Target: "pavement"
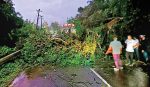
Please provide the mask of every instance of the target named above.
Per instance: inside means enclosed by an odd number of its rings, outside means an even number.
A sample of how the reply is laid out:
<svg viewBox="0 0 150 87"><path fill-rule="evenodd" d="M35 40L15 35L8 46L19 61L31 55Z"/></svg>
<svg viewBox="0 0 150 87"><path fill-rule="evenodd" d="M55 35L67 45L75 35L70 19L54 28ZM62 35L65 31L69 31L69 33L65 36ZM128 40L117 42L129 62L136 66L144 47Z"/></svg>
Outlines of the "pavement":
<svg viewBox="0 0 150 87"><path fill-rule="evenodd" d="M96 70L86 67L70 67L54 69L46 70L43 68L39 68L40 67L36 68L32 69L34 70L29 70L21 73L18 77L16 77L9 87L112 87L96 72L94 71Z"/></svg>

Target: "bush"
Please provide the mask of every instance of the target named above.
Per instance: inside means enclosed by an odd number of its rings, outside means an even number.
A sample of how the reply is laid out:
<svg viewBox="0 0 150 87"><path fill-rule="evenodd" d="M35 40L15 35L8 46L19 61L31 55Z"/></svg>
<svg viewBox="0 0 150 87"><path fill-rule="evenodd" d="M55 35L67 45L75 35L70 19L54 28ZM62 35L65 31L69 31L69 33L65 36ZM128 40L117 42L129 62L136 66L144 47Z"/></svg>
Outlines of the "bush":
<svg viewBox="0 0 150 87"><path fill-rule="evenodd" d="M44 64L51 64L64 66L71 65L86 65L87 58L84 57L81 53L81 52L75 50L74 46L72 45L66 46L61 44L57 45L57 43L56 43L50 39L49 38L47 34L46 35L44 30L36 30L30 34L28 38L26 38L23 49L21 50L22 56L25 62L29 65L35 65L39 64L37 65Z"/></svg>
<svg viewBox="0 0 150 87"><path fill-rule="evenodd" d="M6 47L8 46L2 46L4 47L0 47L0 58L5 56L15 51L14 50L13 48Z"/></svg>
<svg viewBox="0 0 150 87"><path fill-rule="evenodd" d="M9 84L11 80L12 81L18 74L19 73L23 70L22 63L20 60L15 60L17 61L6 63L8 64L4 64L0 66L0 79L1 77L0 82L0 87L8 87L8 82Z"/></svg>

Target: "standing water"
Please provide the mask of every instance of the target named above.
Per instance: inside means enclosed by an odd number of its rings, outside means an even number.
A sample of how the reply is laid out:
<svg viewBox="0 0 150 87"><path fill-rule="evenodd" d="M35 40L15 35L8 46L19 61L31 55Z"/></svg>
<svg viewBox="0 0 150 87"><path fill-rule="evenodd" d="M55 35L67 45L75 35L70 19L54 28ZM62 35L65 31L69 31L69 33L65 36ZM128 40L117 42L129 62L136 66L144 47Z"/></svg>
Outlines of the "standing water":
<svg viewBox="0 0 150 87"><path fill-rule="evenodd" d="M109 84L113 86L111 87L150 87L150 83L149 74L146 73L149 72L150 72L148 69L150 69L150 67L146 66L142 67L143 68L139 67L125 67L125 69L115 72L113 69L114 68L104 69L103 69L98 66L96 67L96 71L104 77L108 82L109 83L111 83ZM101 71L103 70L104 72L102 73Z"/></svg>

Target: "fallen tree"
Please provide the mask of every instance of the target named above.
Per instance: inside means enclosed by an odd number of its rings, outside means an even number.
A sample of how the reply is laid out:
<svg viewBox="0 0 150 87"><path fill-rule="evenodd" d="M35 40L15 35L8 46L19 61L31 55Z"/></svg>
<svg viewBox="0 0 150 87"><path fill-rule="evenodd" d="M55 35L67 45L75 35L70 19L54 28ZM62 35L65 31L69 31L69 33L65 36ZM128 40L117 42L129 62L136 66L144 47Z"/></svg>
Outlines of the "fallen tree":
<svg viewBox="0 0 150 87"><path fill-rule="evenodd" d="M15 57L16 56L20 54L20 50L17 51L12 53L2 58L0 58L0 65L1 65L6 62L14 59Z"/></svg>

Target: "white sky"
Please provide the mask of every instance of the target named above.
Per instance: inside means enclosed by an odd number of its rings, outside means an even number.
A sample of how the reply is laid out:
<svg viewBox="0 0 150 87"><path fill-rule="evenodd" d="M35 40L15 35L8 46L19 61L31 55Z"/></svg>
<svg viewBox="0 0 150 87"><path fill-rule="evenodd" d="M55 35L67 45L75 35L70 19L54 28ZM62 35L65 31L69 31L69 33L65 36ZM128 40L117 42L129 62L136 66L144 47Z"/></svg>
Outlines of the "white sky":
<svg viewBox="0 0 150 87"><path fill-rule="evenodd" d="M61 24L65 23L67 19L68 18L73 17L77 14L77 10L79 7L83 7L87 5L87 1L89 0L12 0L14 4L15 10L18 12L20 12L24 19L28 19L32 21L35 21L36 22L37 13L36 10L39 9L40 9L44 12L41 12L41 15L44 16L44 20L48 22L50 24L52 22L57 21Z"/></svg>

